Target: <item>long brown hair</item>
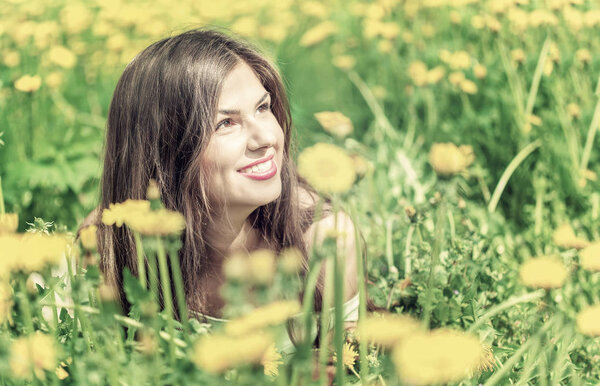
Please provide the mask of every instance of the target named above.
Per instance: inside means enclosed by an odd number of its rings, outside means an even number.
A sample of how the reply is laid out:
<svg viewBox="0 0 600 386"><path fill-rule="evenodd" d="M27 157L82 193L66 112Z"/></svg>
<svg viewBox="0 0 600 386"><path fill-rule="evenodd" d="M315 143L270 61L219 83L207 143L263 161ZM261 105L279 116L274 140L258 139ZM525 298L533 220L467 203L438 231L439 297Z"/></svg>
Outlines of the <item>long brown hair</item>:
<svg viewBox="0 0 600 386"><path fill-rule="evenodd" d="M188 307L193 311L206 312L206 297L197 286L206 279L210 245L204 236L208 225L212 222L211 209L206 190L207 173L201 161L201 157L214 130L213 125L222 82L239 61L249 64L272 99L272 111L283 130L285 139L281 172L282 190L278 199L255 210L250 216L249 221L272 250L277 252L286 247L297 247L307 257L303 235L313 220L314 208L301 209L298 204L299 187L315 192L298 176L290 154L292 120L283 82L275 66L253 46L218 31L197 29L161 40L147 47L128 64L117 84L108 114L103 174L101 181L101 200L98 214L110 204L132 199L143 199L150 179L156 179L164 206L182 213L187 221L179 256ZM100 267L108 281L119 289L121 304L128 309L123 289L122 271L127 267L134 275L138 274L133 236L126 227L108 226L98 223L98 241L101 258ZM319 309L321 289L317 287L316 304Z"/></svg>

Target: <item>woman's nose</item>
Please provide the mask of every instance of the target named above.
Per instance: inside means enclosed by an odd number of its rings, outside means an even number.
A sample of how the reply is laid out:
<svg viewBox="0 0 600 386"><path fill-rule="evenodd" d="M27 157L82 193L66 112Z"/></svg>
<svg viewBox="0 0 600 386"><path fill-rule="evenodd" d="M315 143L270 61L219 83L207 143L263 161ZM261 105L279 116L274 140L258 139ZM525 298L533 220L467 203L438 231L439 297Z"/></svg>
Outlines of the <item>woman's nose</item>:
<svg viewBox="0 0 600 386"><path fill-rule="evenodd" d="M249 150L257 150L264 147L272 147L276 145L276 136L274 131L269 125L264 122L257 122L256 120L252 120L248 125L249 134L248 145Z"/></svg>

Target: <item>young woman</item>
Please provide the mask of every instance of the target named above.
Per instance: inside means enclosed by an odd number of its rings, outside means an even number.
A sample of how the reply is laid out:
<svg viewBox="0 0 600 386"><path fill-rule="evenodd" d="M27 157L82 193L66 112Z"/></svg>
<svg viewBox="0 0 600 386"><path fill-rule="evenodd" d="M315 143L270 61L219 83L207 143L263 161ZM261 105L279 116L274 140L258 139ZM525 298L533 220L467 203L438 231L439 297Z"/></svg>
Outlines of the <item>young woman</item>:
<svg viewBox="0 0 600 386"><path fill-rule="evenodd" d="M224 277L221 269L224 259L232 253L266 248L277 252L288 247L297 247L304 256L304 268L308 267L308 251L314 243L320 243L336 222L330 211L313 223L317 194L296 172L291 152L292 120L284 86L277 70L264 55L247 43L213 30L194 30L153 43L127 65L116 87L108 115L104 166L101 184L101 203L92 220L98 225L100 266L107 279L119 289L122 303L126 303L122 287L122 272L125 267L137 275L135 244L127 227L104 226L97 215L110 204L132 199L144 199L150 178L156 180L165 206L184 215L186 223L179 254L188 308L200 314L219 318L224 304L219 293ZM345 243L346 269L345 298L349 321L356 320L357 297L356 258L353 225L346 215L339 214L337 225L349 236ZM315 301L319 309L324 274L322 269Z"/></svg>

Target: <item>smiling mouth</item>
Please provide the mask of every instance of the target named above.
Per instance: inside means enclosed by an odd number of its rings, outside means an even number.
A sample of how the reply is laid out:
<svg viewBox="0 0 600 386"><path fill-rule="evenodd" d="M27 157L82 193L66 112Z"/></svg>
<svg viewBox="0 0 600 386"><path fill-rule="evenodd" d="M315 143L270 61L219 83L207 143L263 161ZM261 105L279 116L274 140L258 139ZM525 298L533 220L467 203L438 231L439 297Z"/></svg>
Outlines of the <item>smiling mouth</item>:
<svg viewBox="0 0 600 386"><path fill-rule="evenodd" d="M263 180L268 179L274 176L277 172L277 166L272 157L265 161L243 169L239 170L239 173L249 178L257 180Z"/></svg>

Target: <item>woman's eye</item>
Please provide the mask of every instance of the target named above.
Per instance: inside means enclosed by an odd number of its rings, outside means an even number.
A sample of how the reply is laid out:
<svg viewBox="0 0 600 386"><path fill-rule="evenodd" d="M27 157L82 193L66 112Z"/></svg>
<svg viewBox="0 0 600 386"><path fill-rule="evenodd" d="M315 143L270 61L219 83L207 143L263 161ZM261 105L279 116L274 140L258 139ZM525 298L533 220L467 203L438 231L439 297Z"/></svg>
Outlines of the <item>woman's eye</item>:
<svg viewBox="0 0 600 386"><path fill-rule="evenodd" d="M226 119L222 121L216 126L216 128L217 130L221 128L228 127L232 126L234 124L232 120L230 119Z"/></svg>
<svg viewBox="0 0 600 386"><path fill-rule="evenodd" d="M272 108L271 107L269 103L265 103L261 105L260 105L258 109L259 111L264 112L268 111Z"/></svg>

